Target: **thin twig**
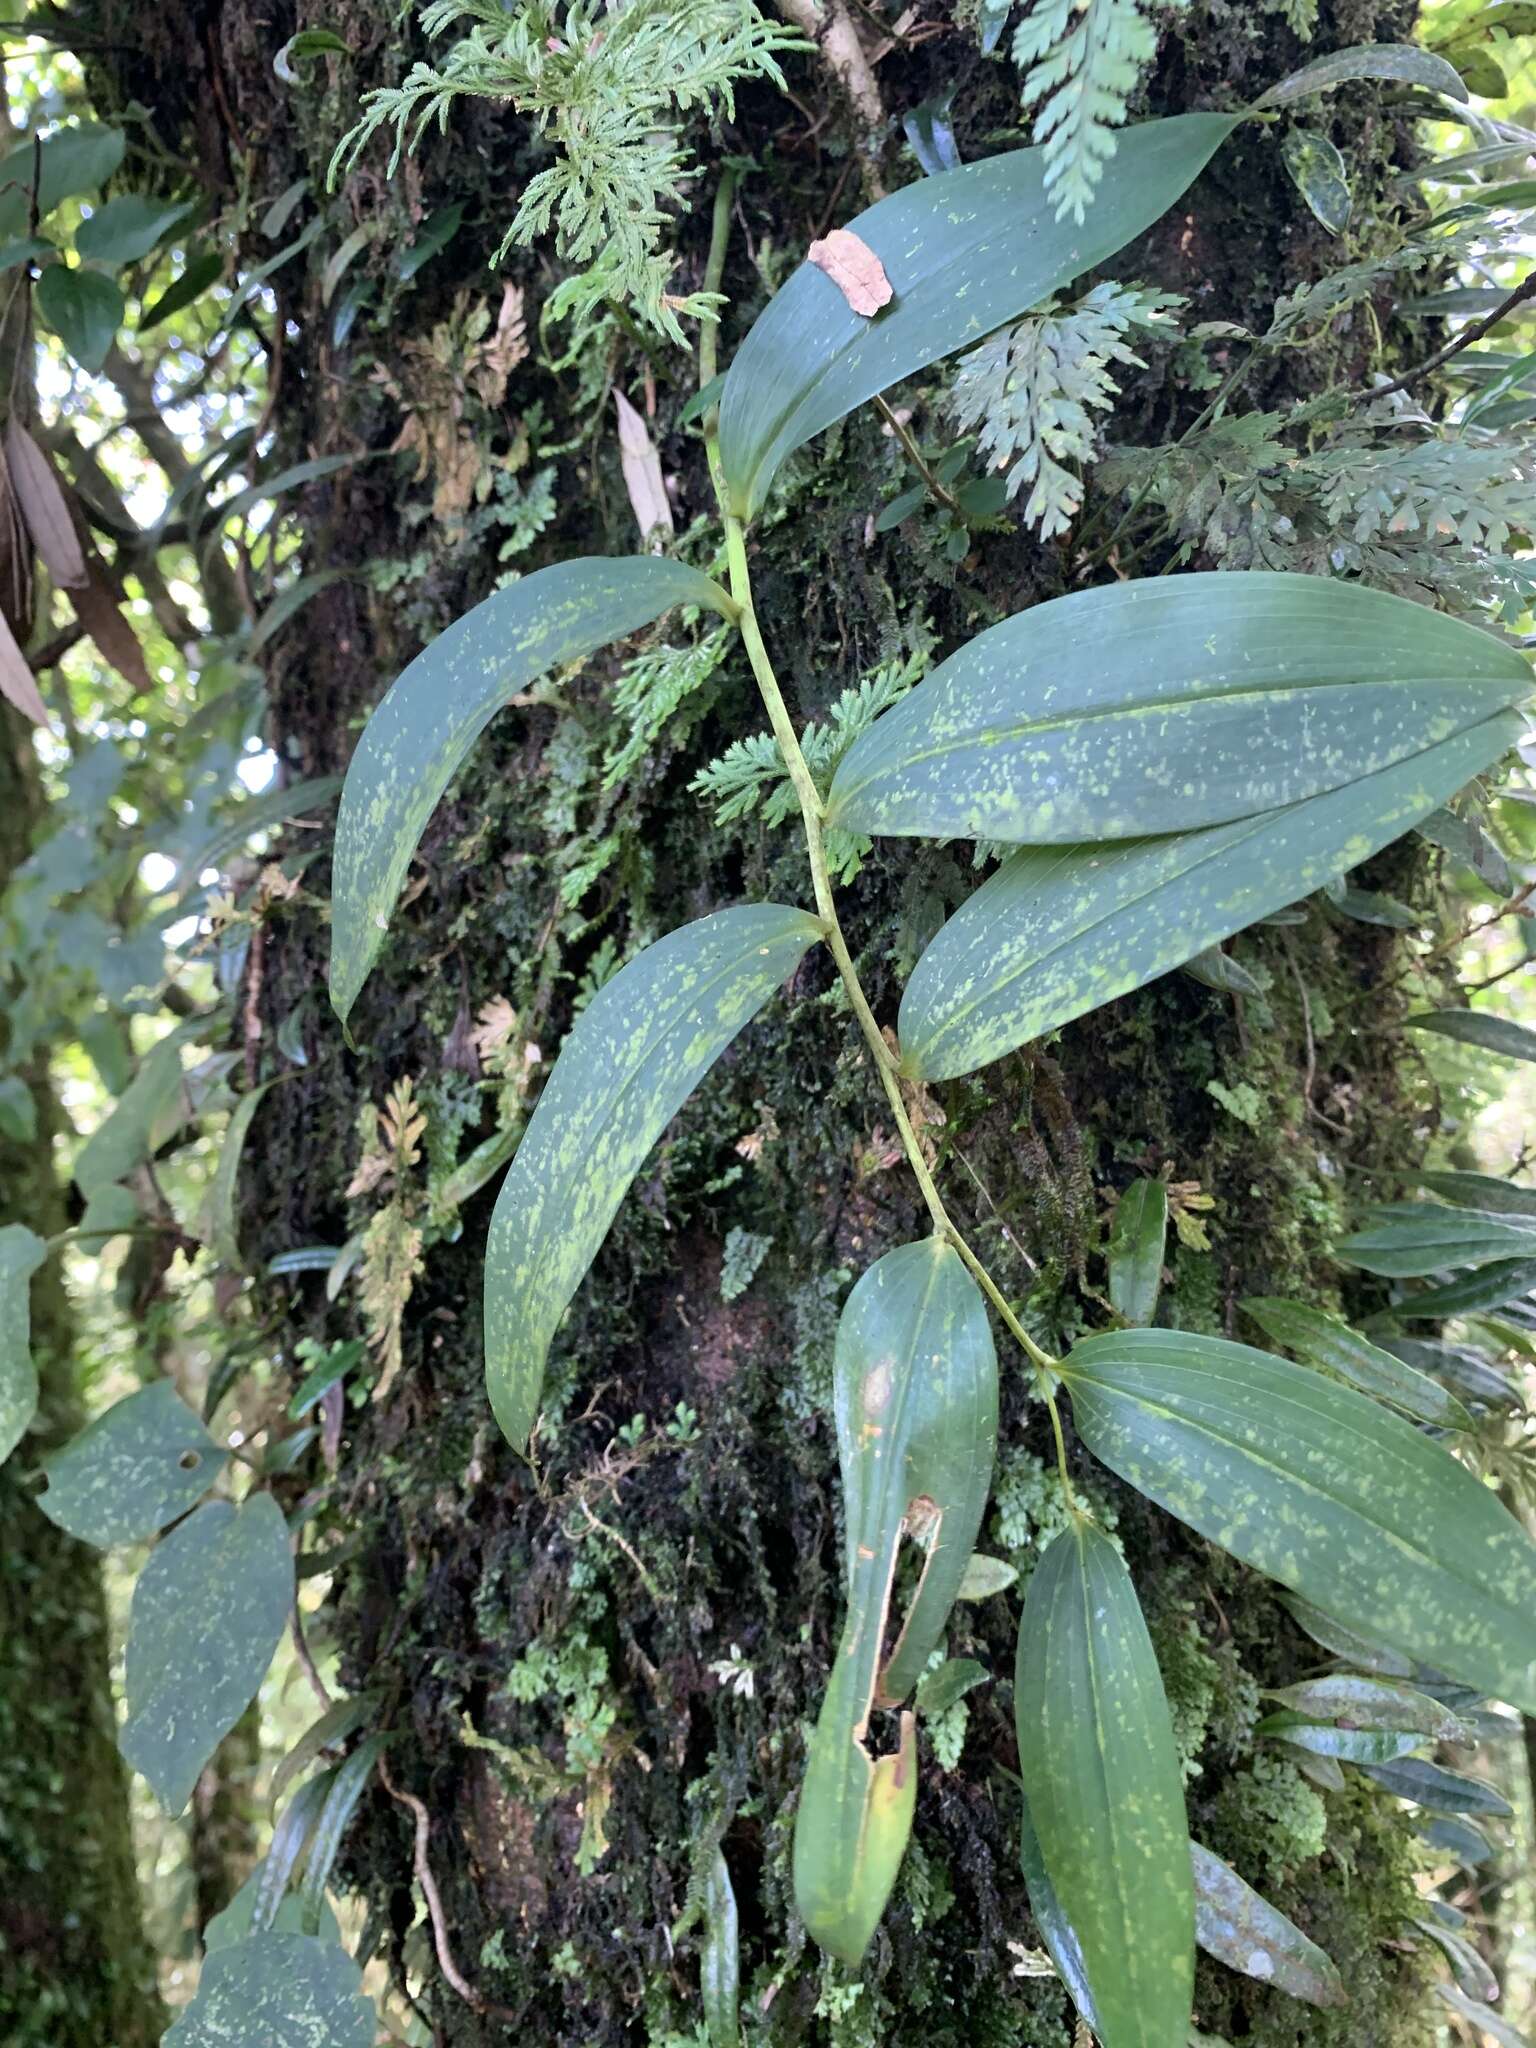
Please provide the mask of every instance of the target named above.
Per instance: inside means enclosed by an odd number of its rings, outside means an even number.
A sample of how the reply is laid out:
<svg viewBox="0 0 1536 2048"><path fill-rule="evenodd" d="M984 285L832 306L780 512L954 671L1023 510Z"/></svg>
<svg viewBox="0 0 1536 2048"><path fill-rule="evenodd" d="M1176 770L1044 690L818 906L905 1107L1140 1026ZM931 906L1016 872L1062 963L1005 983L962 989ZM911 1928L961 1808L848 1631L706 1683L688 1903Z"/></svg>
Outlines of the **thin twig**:
<svg viewBox="0 0 1536 2048"><path fill-rule="evenodd" d="M381 1751L378 1761L379 1778L392 1799L412 1813L414 1824L413 1869L427 1906L433 1931L435 1956L443 1976L459 1997L477 2013L515 2023L523 2016L488 1999L467 1981L454 1958L441 1898L429 1862L431 1823L427 1808L417 1796L398 1787L391 1778L385 1754Z"/></svg>
<svg viewBox="0 0 1536 2048"><path fill-rule="evenodd" d="M1536 296L1536 268L1491 312L1462 330L1452 341L1424 362L1393 381L1356 393L1359 400L1370 401L1407 389L1414 382L1433 371L1485 336L1501 321L1522 304Z"/></svg>
<svg viewBox="0 0 1536 2048"><path fill-rule="evenodd" d="M907 425L882 395L877 395L875 401L876 407L922 477L926 486L945 508L963 518L963 513L956 499L939 480L923 455L919 445Z"/></svg>
<svg viewBox="0 0 1536 2048"><path fill-rule="evenodd" d="M319 1672L308 1646L296 1592L290 1611L290 1628L297 1660L323 1711L330 1711L335 1703Z"/></svg>

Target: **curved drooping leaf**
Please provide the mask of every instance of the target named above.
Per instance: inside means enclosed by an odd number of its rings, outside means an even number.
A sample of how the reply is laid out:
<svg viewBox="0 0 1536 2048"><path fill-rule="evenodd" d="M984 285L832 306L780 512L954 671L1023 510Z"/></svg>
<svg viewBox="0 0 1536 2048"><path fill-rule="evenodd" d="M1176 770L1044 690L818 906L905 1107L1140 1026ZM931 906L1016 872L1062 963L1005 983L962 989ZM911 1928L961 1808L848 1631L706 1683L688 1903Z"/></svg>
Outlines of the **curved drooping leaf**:
<svg viewBox="0 0 1536 2048"><path fill-rule="evenodd" d="M1536 1217L1493 1214L1428 1201L1378 1204L1368 1211L1365 1226L1340 1240L1335 1253L1343 1262L1387 1277L1424 1277L1457 1267L1477 1266L1521 1256L1536 1257Z"/></svg>
<svg viewBox="0 0 1536 2048"><path fill-rule="evenodd" d="M142 1058L135 1073L108 1115L87 1140L74 1165L75 1182L87 1198L108 1184L124 1181L163 1138L185 1099L181 1049L189 1043L208 1040L220 1029L217 1017L187 1018L159 1039Z"/></svg>
<svg viewBox="0 0 1536 2048"><path fill-rule="evenodd" d="M343 1948L307 1935L272 1931L218 1947L205 1958L195 1998L164 2038L164 2048L371 2048L376 2034L375 2015L363 1994L360 1969Z"/></svg>
<svg viewBox="0 0 1536 2048"><path fill-rule="evenodd" d="M264 1859L255 1868L241 1886L228 1906L211 1918L203 1930L202 1941L206 1953L242 1942L258 1931L301 1934L301 1904L297 1895L289 1894L283 1898L270 1929L259 1930L253 1925L256 1900L265 1869ZM341 1932L333 1911L327 1902L320 1937L329 1944L340 1944Z"/></svg>
<svg viewBox="0 0 1536 2048"><path fill-rule="evenodd" d="M1163 1181L1143 1178L1132 1182L1119 1197L1112 1220L1107 1253L1108 1288L1111 1304L1128 1323L1146 1325L1153 1321L1161 1286L1168 1216L1167 1188Z"/></svg>
<svg viewBox="0 0 1536 2048"><path fill-rule="evenodd" d="M1361 1766L1368 1774L1397 1795L1426 1809L1450 1815L1473 1814L1505 1819L1513 1817L1511 1805L1496 1788L1483 1780L1452 1772L1425 1759L1406 1758Z"/></svg>
<svg viewBox="0 0 1536 2048"><path fill-rule="evenodd" d="M1308 1363L1322 1367L1419 1420L1464 1430L1472 1428L1472 1419L1458 1399L1434 1379L1368 1341L1340 1319L1313 1306L1270 1297L1252 1297L1240 1302L1245 1313L1274 1341L1285 1346Z"/></svg>
<svg viewBox="0 0 1536 2048"><path fill-rule="evenodd" d="M312 1936L320 1932L327 1884L350 1819L370 1779L387 1740L382 1734L366 1737L337 1768L329 1785L310 1846L300 1895L301 1931Z"/></svg>
<svg viewBox="0 0 1536 2048"><path fill-rule="evenodd" d="M442 633L405 669L370 718L349 766L340 803L334 857L331 998L339 1018L345 1019L378 953L407 867L433 810L480 734L513 692L545 673L647 625L675 604L694 604L733 615L732 603L712 580L682 564L654 556L578 559L539 570L491 596Z"/></svg>
<svg viewBox="0 0 1536 2048"><path fill-rule="evenodd" d="M1091 2030L1097 2029L1097 2016L1085 1970L1081 1946L1055 1895L1045 1866L1026 1797L1022 1801L1020 1837L1021 1863L1032 1915L1058 1973L1067 1988L1080 2017Z"/></svg>
<svg viewBox="0 0 1536 2048"><path fill-rule="evenodd" d="M824 929L818 919L799 909L765 903L720 911L677 930L644 951L601 987L568 1036L497 1197L488 1240L485 1280L486 1373L491 1404L502 1430L515 1446L524 1447L535 1420L548 1350L562 1314L596 1254L631 1181L655 1142L709 1067L785 980Z"/></svg>
<svg viewBox="0 0 1536 2048"><path fill-rule="evenodd" d="M1380 591L1312 576L1254 571L1131 580L1071 594L1021 612L972 639L856 740L836 769L828 800L827 824L867 834L976 838L1022 844L1117 840L1183 832L1283 808L1370 776L1484 721L1532 693L1531 665L1520 651L1463 622Z"/></svg>
<svg viewBox="0 0 1536 2048"><path fill-rule="evenodd" d="M1185 2039L1193 1996L1194 1906L1190 1851L1178 1754L1157 1663L1129 1574L1110 1540L1080 1517L1051 1542L1030 1583L1019 1635L1015 1695L1020 1765L1033 1830L1055 1899L1076 1937L1095 2015L1091 2025L1103 2048L1162 2048Z"/></svg>
<svg viewBox="0 0 1536 2048"><path fill-rule="evenodd" d="M55 1524L78 1538L100 1547L147 1538L188 1511L214 1482L226 1463L226 1453L180 1396L173 1382L165 1377L113 1404L43 1465L47 1487L37 1503Z"/></svg>
<svg viewBox="0 0 1536 2048"><path fill-rule="evenodd" d="M1130 1331L1089 1338L1075 1347L1061 1368L1080 1434L1090 1450L1121 1477L1210 1539L1351 1626L1388 1642L1459 1681L1532 1711L1536 1703L1536 1546L1490 1491L1435 1441L1370 1399L1309 1370L1248 1347L1183 1332Z"/></svg>
<svg viewBox="0 0 1536 2048"><path fill-rule="evenodd" d="M1413 44L1380 44L1357 46L1324 55L1268 90L1256 105L1275 108L1350 80L1368 78L1398 81L1442 93L1466 103L1468 91L1457 71L1446 59Z"/></svg>
<svg viewBox="0 0 1536 2048"><path fill-rule="evenodd" d="M732 512L746 520L756 513L780 464L789 453L900 379L976 342L1105 260L1153 223L1183 193L1237 123L1231 115L1189 114L1130 127L1121 137L1085 227L1055 220L1045 191L1043 150L1018 150L915 182L845 224L879 258L895 296L874 319L854 313L834 282L808 261L800 266L760 315L729 368L720 402L719 443Z"/></svg>
<svg viewBox="0 0 1536 2048"><path fill-rule="evenodd" d="M219 1150L208 1198L206 1230L208 1242L218 1262L231 1272L242 1270L235 1199L241 1162L250 1127L266 1093L284 1077L279 1076L254 1088L239 1098L231 1114Z"/></svg>
<svg viewBox="0 0 1536 2048"><path fill-rule="evenodd" d="M30 1279L47 1256L46 1242L21 1224L0 1226L0 1463L9 1456L32 1423L38 1406L39 1383L30 1348Z"/></svg>
<svg viewBox="0 0 1536 2048"><path fill-rule="evenodd" d="M286 1623L295 1586L285 1518L270 1495L259 1493L238 1509L223 1500L204 1504L155 1548L137 1582L131 1606L124 1666L128 1717L119 1737L123 1756L148 1780L164 1811L173 1817L183 1811L204 1765L255 1695Z"/></svg>
<svg viewBox="0 0 1536 2048"><path fill-rule="evenodd" d="M338 1744L373 1717L378 1709L380 1695L370 1690L335 1701L308 1727L282 1758L274 1774L267 1796L269 1807L275 1809L288 1787L333 1744Z"/></svg>
<svg viewBox="0 0 1536 2048"><path fill-rule="evenodd" d="M1390 1312L1394 1319L1440 1319L1502 1307L1536 1292L1536 1257L1501 1260L1395 1302Z"/></svg>
<svg viewBox="0 0 1536 2048"><path fill-rule="evenodd" d="M1309 893L1388 843L1501 755L1520 733L1519 720L1505 714L1345 789L1238 823L1142 841L1018 850L945 924L919 960L902 1000L899 1019L903 1072L928 1081L962 1075L1177 967L1190 956Z"/></svg>
<svg viewBox="0 0 1536 2048"><path fill-rule="evenodd" d="M1518 1022L1483 1011L1464 1009L1414 1015L1405 1020L1405 1028L1435 1033L1458 1042L1507 1057L1536 1062L1536 1031Z"/></svg>
<svg viewBox="0 0 1536 2048"><path fill-rule="evenodd" d="M1414 1182L1456 1204L1495 1214L1514 1214L1536 1217L1536 1189L1490 1175L1467 1171L1449 1169L1425 1171L1411 1177Z"/></svg>
<svg viewBox="0 0 1536 2048"><path fill-rule="evenodd" d="M277 1817L253 1898L250 1927L254 1933L272 1930L289 1895L288 1887L327 1802L338 1768L332 1765L297 1787ZM302 1908L296 1928L302 1931ZM293 1905L301 1903L294 1894Z"/></svg>
<svg viewBox="0 0 1536 2048"><path fill-rule="evenodd" d="M984 1301L956 1251L935 1238L889 1252L862 1276L843 1310L834 1351L834 1401L845 1506L846 1617L841 1642L812 1740L796 1822L793 1862L796 1906L819 1946L851 1965L859 1963L887 1901L908 1840L917 1787L914 1716L903 1712L896 1752L872 1758L868 1746L872 1712L900 1706L918 1681L940 1638L969 1561L990 1489L997 1430L997 1366ZM903 1537L915 1540L927 1555L894 1646L885 1654L892 1585Z"/></svg>
<svg viewBox="0 0 1536 2048"><path fill-rule="evenodd" d="M1235 1970L1314 2005L1330 2007L1348 2002L1340 1974L1329 1956L1296 1927L1292 1921L1247 1884L1229 1865L1199 1844L1191 1843L1195 1895L1196 1939L1202 1949Z"/></svg>

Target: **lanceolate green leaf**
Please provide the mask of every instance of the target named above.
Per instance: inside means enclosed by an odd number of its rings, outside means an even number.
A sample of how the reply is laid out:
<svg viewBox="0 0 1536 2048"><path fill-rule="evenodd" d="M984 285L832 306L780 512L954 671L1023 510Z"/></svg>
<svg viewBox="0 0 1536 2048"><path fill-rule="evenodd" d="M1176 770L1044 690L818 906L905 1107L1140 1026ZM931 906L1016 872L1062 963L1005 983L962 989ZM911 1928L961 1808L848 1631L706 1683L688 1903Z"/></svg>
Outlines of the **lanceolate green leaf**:
<svg viewBox="0 0 1536 2048"><path fill-rule="evenodd" d="M572 1028L497 1197L488 1242L485 1283L486 1380L497 1420L512 1444L523 1447L536 1420L547 1352L562 1314L589 1266L637 1169L701 1077L789 975L823 927L805 911L769 904L723 910L676 931L647 949L603 986Z"/></svg>
<svg viewBox="0 0 1536 2048"><path fill-rule="evenodd" d="M1265 1334L1306 1361L1330 1371L1418 1419L1447 1427L1470 1430L1473 1421L1460 1402L1434 1379L1368 1341L1340 1319L1314 1307L1277 1298L1248 1298L1239 1305Z"/></svg>
<svg viewBox="0 0 1536 2048"><path fill-rule="evenodd" d="M9 1456L32 1423L37 1408L39 1384L30 1346L30 1279L46 1257L46 1243L21 1224L0 1226L0 1463Z"/></svg>
<svg viewBox="0 0 1536 2048"><path fill-rule="evenodd" d="M903 1069L910 1077L934 1080L965 1074L1182 964L1184 960L1305 895L1385 845L1501 755L1521 730L1517 719L1503 715L1345 789L1238 823L1144 841L1019 850L951 917L920 959L902 1000L899 1023Z"/></svg>
<svg viewBox="0 0 1536 2048"><path fill-rule="evenodd" d="M1110 1302L1120 1315L1131 1324L1150 1324L1155 1314L1161 1284L1168 1216L1167 1189L1161 1180L1140 1179L1131 1183L1118 1200L1111 1226L1107 1257Z"/></svg>
<svg viewBox="0 0 1536 2048"><path fill-rule="evenodd" d="M1394 1304L1390 1312L1395 1319L1439 1319L1496 1308L1521 1299L1536 1291L1536 1257L1501 1260L1460 1275L1444 1284L1407 1296Z"/></svg>
<svg viewBox="0 0 1536 2048"><path fill-rule="evenodd" d="M1521 1060L1536 1061L1536 1031L1513 1020L1476 1010L1454 1010L1444 1012L1419 1014L1405 1020L1407 1028L1438 1034L1482 1050Z"/></svg>
<svg viewBox="0 0 1536 2048"><path fill-rule="evenodd" d="M331 997L344 1021L378 953L407 868L430 815L481 732L512 693L552 668L583 658L605 643L635 631L678 603L701 605L730 615L730 601L712 580L679 563L646 555L628 559L588 558L544 568L497 592L444 632L406 668L369 720L349 767L340 805L334 860Z"/></svg>
<svg viewBox="0 0 1536 2048"><path fill-rule="evenodd" d="M209 1488L227 1462L223 1451L168 1378L157 1380L110 1407L44 1465L47 1487L37 1504L61 1529L100 1547L146 1538L188 1511Z"/></svg>
<svg viewBox="0 0 1536 2048"><path fill-rule="evenodd" d="M294 1573L284 1517L270 1495L261 1493L237 1509L224 1500L205 1504L162 1541L148 1559L133 1594L124 1664L128 1715L119 1740L124 1756L150 1783L164 1811L173 1817L183 1811L206 1761L255 1695L286 1623L293 1595Z"/></svg>
<svg viewBox="0 0 1536 2048"><path fill-rule="evenodd" d="M1531 1711L1536 1708L1536 1546L1486 1487L1434 1440L1364 1396L1308 1370L1247 1347L1186 1333L1132 1331L1089 1338L1074 1348L1062 1368L1080 1434L1090 1450L1120 1476L1212 1540L1350 1626L1386 1641L1459 1681Z"/></svg>
<svg viewBox="0 0 1536 2048"><path fill-rule="evenodd" d="M1031 1820L1051 1889L1079 1944L1101 2048L1166 2048L1186 2037L1193 1990L1194 1908L1190 1852L1178 1755L1156 1660L1129 1574L1109 1538L1080 1518L1053 1540L1030 1582L1019 1638L1015 1694L1020 1764Z"/></svg>
<svg viewBox="0 0 1536 2048"><path fill-rule="evenodd" d="M1234 1969L1317 2006L1337 2006L1348 2002L1342 1981L1333 1960L1284 1915L1253 1889L1223 1860L1194 1842L1191 1846L1195 1891L1196 1937L1199 1947Z"/></svg>
<svg viewBox="0 0 1536 2048"><path fill-rule="evenodd" d="M360 1969L343 1948L307 1935L269 1932L217 1948L204 1962L195 1999L165 2037L164 2048L319 2048L371 2048L376 2032L375 2015L362 1993Z"/></svg>
<svg viewBox="0 0 1536 2048"><path fill-rule="evenodd" d="M1414 1181L1454 1203L1494 1214L1514 1214L1536 1217L1536 1189L1490 1175L1461 1170L1431 1170L1412 1177Z"/></svg>
<svg viewBox="0 0 1536 2048"><path fill-rule="evenodd" d="M1462 1266L1477 1266L1521 1256L1536 1257L1536 1218L1493 1214L1426 1201L1378 1205L1368 1212L1365 1227L1343 1238L1335 1248L1341 1261L1388 1277L1422 1277Z"/></svg>
<svg viewBox="0 0 1536 2048"><path fill-rule="evenodd" d="M700 1963L701 1993L710 2048L740 2048L740 1974L738 1909L729 1871L720 1848L714 1849L705 1883L705 1930Z"/></svg>
<svg viewBox="0 0 1536 2048"><path fill-rule="evenodd" d="M758 319L730 366L720 405L719 444L733 512L752 518L785 456L861 404L917 370L973 344L1105 260L1152 224L1184 192L1237 122L1231 115L1191 114L1132 127L1121 136L1085 227L1056 221L1045 192L1042 150L1015 151L913 183L845 224L879 257L894 291L893 301L872 318L853 313L837 286L814 265L802 264Z"/></svg>
<svg viewBox="0 0 1536 2048"><path fill-rule="evenodd" d="M812 1741L793 1845L795 1897L807 1929L822 1947L852 1966L861 1959L885 1905L905 1851L915 1798L916 1749L912 1715L903 1713L898 1749L875 1760L870 1753L869 1722L874 1709L898 1707L912 1691L937 1644L966 1570L990 1489L997 1429L996 1361L982 1296L954 1250L935 1238L888 1253L860 1279L843 1311L835 1349L834 1399L845 1506L845 1574L848 1602L843 1635ZM893 1648L886 1649L892 1585L904 1536L927 1553Z"/></svg>
<svg viewBox="0 0 1536 2048"><path fill-rule="evenodd" d="M1531 667L1519 651L1460 621L1379 591L1311 576L1254 571L1122 582L1062 597L1016 615L971 640L858 739L837 768L828 802L828 824L868 834L974 837L1031 844L1120 839L1183 831L1276 810L1375 773L1485 720L1531 693Z"/></svg>

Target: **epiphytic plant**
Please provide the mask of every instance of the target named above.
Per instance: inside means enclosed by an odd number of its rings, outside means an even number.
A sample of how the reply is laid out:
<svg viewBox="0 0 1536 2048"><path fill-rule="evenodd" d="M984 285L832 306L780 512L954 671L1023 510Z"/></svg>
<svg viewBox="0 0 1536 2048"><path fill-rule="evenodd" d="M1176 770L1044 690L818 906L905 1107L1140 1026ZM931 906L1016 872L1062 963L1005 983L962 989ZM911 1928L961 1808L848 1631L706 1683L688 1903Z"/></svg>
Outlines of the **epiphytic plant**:
<svg viewBox="0 0 1536 2048"><path fill-rule="evenodd" d="M850 224L851 284L809 262L789 278L719 381L710 331L700 351L710 465L723 517L729 588L661 557L565 562L489 598L410 665L365 730L343 792L336 851L332 998L344 1020L376 956L422 828L474 740L513 690L684 603L714 611L740 634L801 811L814 903L721 909L650 946L601 987L568 1036L494 1207L484 1288L487 1382L498 1423L520 1450L536 1432L550 1343L638 1168L694 1085L815 944L828 947L934 1226L928 1240L887 1253L852 1290L837 1339L834 1400L846 1509L847 1623L809 1755L794 1857L797 1903L821 1946L856 1963L885 1907L913 1823L916 1759L911 1699L955 1600L987 1500L997 1429L997 1373L987 1307L1027 1355L1052 1418L1069 1501L1059 1402L1069 1397L1079 1439L1124 1480L1347 1626L1368 1631L1467 1685L1536 1709L1536 1550L1491 1493L1440 1443L1385 1404L1421 1375L1362 1392L1317 1369L1231 1343L1144 1327L1156 1295L1164 1208L1145 1200L1117 1234L1112 1285L1121 1324L1056 1358L1042 1350L949 1215L911 1115L914 1088L971 1071L1169 969L1336 877L1413 825L1501 755L1519 729L1530 669L1513 646L1400 599L1326 579L1271 573L1200 574L1086 590L1001 623L964 646L857 739L823 789L805 762L753 603L749 530L786 455L905 376L1002 328L1143 230L1185 189L1235 125L1226 115L1188 115L1129 130L1109 164L1085 234L1053 223L1040 151L1007 154L899 191ZM1034 1573L1020 1633L1017 1696L1031 1892L1059 1965L1106 2048L1162 2048L1185 2037L1192 1993L1196 1879L1167 1704L1133 1586L1113 1544L1079 1506ZM865 835L981 838L1016 849L935 937L910 977L894 1046L870 1009L840 925L825 839L832 828ZM904 1538L918 1547L922 1569L898 1630L890 1612ZM729 212L720 207L711 273L718 280ZM875 1734L884 1713L901 1714L891 1745Z"/></svg>

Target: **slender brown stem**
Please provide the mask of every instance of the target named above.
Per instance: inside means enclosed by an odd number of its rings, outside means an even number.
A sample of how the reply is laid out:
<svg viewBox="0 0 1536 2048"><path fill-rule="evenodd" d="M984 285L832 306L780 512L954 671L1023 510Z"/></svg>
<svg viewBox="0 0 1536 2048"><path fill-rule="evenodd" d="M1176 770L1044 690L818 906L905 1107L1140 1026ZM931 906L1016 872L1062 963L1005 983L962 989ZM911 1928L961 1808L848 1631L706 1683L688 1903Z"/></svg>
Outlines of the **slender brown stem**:
<svg viewBox="0 0 1536 2048"><path fill-rule="evenodd" d="M380 1779L391 1798L411 1812L414 1824L413 1869L426 1903L433 1933L435 1955L442 1975L459 1997L477 2013L514 2023L522 2017L519 2013L490 2001L465 1978L454 1957L441 1898L429 1863L431 1825L427 1807L417 1796L398 1787L390 1776L386 1755L381 1751L378 1761Z"/></svg>
<svg viewBox="0 0 1536 2048"><path fill-rule="evenodd" d="M938 479L922 452L908 425L882 395L877 395L874 403L913 464L919 471L927 488L944 507L958 516L963 516L958 501Z"/></svg>
<svg viewBox="0 0 1536 2048"><path fill-rule="evenodd" d="M1360 391L1356 397L1367 402L1404 390L1419 379L1437 369L1485 336L1501 321L1522 304L1536 297L1536 268L1493 311L1466 327L1450 342L1425 361L1389 383Z"/></svg>

